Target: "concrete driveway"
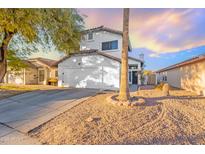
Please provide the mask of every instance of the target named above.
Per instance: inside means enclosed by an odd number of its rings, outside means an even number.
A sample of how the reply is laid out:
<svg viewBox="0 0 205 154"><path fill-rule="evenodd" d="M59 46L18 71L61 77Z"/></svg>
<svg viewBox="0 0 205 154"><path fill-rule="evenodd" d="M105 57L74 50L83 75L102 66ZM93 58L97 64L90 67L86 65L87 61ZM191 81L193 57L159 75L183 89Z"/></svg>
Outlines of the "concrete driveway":
<svg viewBox="0 0 205 154"><path fill-rule="evenodd" d="M97 91L96 89L57 89L59 90L36 91L23 94L14 96L6 99L0 100L0 144L40 144L35 138L31 138L27 135L29 131L46 122L60 114L80 103L84 101L90 97L95 95Z"/></svg>

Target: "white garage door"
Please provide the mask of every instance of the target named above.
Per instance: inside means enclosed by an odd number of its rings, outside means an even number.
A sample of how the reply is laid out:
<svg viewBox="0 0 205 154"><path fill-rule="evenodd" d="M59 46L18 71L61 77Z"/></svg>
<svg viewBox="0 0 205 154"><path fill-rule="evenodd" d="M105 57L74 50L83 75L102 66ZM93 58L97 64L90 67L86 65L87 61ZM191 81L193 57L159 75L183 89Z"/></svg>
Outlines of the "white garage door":
<svg viewBox="0 0 205 154"><path fill-rule="evenodd" d="M102 67L81 68L64 68L63 71L63 78L62 76L63 81L63 85L68 87L85 88L107 89L117 89L119 86L119 78L118 74L119 74L118 70L113 69L108 67L104 67L100 66Z"/></svg>

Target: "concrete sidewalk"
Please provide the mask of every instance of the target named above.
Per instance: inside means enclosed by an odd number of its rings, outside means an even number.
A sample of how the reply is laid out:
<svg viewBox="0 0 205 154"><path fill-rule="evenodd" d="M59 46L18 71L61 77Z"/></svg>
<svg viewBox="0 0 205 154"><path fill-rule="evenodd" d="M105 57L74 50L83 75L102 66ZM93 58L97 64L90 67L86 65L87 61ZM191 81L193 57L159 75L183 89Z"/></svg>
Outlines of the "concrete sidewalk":
<svg viewBox="0 0 205 154"><path fill-rule="evenodd" d="M27 135L29 131L48 121L69 109L82 102L86 100L90 97L96 94L97 90L95 89L59 89L57 90L39 91L31 92L11 97L0 101L0 144L41 144L35 139L31 138Z"/></svg>

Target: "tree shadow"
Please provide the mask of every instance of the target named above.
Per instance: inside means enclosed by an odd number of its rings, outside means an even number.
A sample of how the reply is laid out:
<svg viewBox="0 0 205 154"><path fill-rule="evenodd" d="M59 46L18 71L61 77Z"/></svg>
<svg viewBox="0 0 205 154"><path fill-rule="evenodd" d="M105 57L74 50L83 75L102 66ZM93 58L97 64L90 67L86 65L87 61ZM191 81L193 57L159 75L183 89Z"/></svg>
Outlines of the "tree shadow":
<svg viewBox="0 0 205 154"><path fill-rule="evenodd" d="M203 99L201 100L205 99L205 97L203 96L169 96L153 97L148 97L150 98L146 97L138 96L133 96L134 99L144 99L145 101L145 103L139 104L136 105L139 106L154 106L163 104L163 101L166 100L170 99L175 100L173 99L180 100L185 100L190 99L194 100L192 99L198 100Z"/></svg>

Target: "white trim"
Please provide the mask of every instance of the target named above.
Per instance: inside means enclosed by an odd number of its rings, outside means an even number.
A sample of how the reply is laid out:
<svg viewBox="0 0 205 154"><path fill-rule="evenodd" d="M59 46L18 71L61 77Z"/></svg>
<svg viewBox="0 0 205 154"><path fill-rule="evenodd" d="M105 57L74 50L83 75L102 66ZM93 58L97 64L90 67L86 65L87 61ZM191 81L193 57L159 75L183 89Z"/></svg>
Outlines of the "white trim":
<svg viewBox="0 0 205 154"><path fill-rule="evenodd" d="M139 70L140 69L128 69L128 80L129 84L132 84L133 80L133 72L137 72L137 81L138 79L137 84L137 85L141 85L141 75L139 72L138 74ZM131 83L129 80L129 72L131 72Z"/></svg>

